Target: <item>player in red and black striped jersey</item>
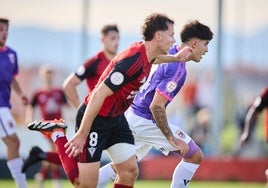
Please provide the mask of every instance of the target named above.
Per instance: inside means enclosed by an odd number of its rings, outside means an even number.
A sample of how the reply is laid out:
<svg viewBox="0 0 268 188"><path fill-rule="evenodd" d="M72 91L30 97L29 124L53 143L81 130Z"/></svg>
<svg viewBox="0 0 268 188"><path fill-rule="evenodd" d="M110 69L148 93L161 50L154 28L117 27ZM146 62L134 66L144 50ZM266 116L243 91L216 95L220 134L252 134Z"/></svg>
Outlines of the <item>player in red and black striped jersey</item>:
<svg viewBox="0 0 268 188"><path fill-rule="evenodd" d="M119 30L116 24L106 24L101 30L101 41L103 45L103 50L100 51L95 55L89 59L82 65L76 70L76 72L69 75L64 82L63 86L65 94L66 94L69 102L77 109L80 103L79 96L77 92L76 87L85 79L88 87L88 91L91 92L94 88L98 81L101 75L111 60L116 54L118 49L119 41Z"/></svg>
<svg viewBox="0 0 268 188"><path fill-rule="evenodd" d="M174 36L174 21L163 14L155 13L148 16L145 21L142 31L144 41L135 43L114 58L103 73L96 87L85 99L85 103L81 105L78 111L76 121L76 133L70 141L68 142L64 132L65 126L60 122L33 122L27 127L31 130L36 130L50 136L56 144L61 161L68 177L73 184L83 187L96 187L98 179L98 173L100 165L101 152L106 149L117 170L118 174L114 184L114 188L132 188L138 174L137 164L135 154L134 139L125 117L124 113L133 100L135 94L146 80L149 74L152 63L158 63L182 61L187 61L192 52L192 48L184 48L174 55L166 55L169 49L175 41Z"/></svg>

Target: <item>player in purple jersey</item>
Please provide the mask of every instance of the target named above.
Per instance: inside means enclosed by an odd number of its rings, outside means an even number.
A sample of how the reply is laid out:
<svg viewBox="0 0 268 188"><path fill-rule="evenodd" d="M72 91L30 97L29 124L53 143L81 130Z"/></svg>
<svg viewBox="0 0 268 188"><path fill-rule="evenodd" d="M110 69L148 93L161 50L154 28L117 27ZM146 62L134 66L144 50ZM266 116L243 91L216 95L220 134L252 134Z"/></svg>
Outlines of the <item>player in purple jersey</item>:
<svg viewBox="0 0 268 188"><path fill-rule="evenodd" d="M12 88L20 97L24 105L28 105L28 99L23 93L19 84L16 77L15 77L18 73L18 65L16 52L7 46L6 45L6 41L8 36L9 20L4 18L0 18L0 72L0 136L7 148L7 165L15 181L18 188L27 188L27 183L25 173L21 173L21 169L23 164L23 161L19 154L19 148L20 142L18 137L16 133L16 124L10 112L11 106L10 102L11 92Z"/></svg>
<svg viewBox="0 0 268 188"><path fill-rule="evenodd" d="M142 28L142 32L144 41L136 42L131 45L125 50L113 58L101 76L95 89L86 97L84 102L80 107L77 114L76 123L76 134L68 141L65 134L66 125L63 122L57 121L50 122L46 121L36 121L28 125L29 130L41 131L40 132L51 137L56 144L61 161L67 176L74 185L80 187L96 187L97 185L101 154L103 150L107 150L115 165L118 175L114 183L114 188L132 188L137 177L138 173L137 163L135 155L134 139L124 114L125 110L129 107L139 89L148 77L152 64L156 58L157 62L182 61L186 61L192 53L191 47L186 47L174 55L167 55L169 49L175 41L174 36L174 21L169 18L164 14L154 13L147 17Z"/></svg>
<svg viewBox="0 0 268 188"><path fill-rule="evenodd" d="M136 96L131 106L127 112L126 117L135 138L136 155L140 161L150 150L153 146L167 156L170 152L178 154L182 159L175 169L173 175L171 187L174 188L183 188L188 186L203 157L202 152L195 142L177 125L168 122L166 112L166 107L173 99L177 95L184 83L186 78L186 62L176 62L172 63L158 65L154 72L151 72L151 75ZM208 27L195 20L194 20L187 23L182 29L180 35L182 43L178 46L174 46L169 52L171 54L175 54L186 45L192 48L194 53L188 59L197 62L199 62L204 54L208 51L208 47L209 41L213 38L213 34ZM113 166L114 165L108 164L100 169L99 188L104 188L109 181L116 177Z"/></svg>

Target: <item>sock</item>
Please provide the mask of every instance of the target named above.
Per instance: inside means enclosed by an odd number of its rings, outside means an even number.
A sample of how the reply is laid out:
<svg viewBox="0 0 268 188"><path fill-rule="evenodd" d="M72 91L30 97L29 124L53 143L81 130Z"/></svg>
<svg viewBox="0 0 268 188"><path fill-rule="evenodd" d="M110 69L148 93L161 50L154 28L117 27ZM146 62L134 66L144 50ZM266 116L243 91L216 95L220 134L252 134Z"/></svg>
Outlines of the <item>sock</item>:
<svg viewBox="0 0 268 188"><path fill-rule="evenodd" d="M52 163L59 165L62 165L61 161L57 152L48 152L47 151L45 160Z"/></svg>
<svg viewBox="0 0 268 188"><path fill-rule="evenodd" d="M66 137L64 132L60 131L56 131L51 134L51 138L55 143L56 141L59 137Z"/></svg>
<svg viewBox="0 0 268 188"><path fill-rule="evenodd" d="M29 187L27 185L26 177L25 173L21 173L21 169L22 169L23 162L22 158L18 157L19 158L12 159L8 161L7 160L7 165L16 184L18 188L25 188Z"/></svg>
<svg viewBox="0 0 268 188"><path fill-rule="evenodd" d="M79 172L78 167L76 159L72 157L70 159L68 156L65 152L65 148L64 145L68 142L66 136L62 137L58 137L55 142L55 144L57 148L58 154L65 172L68 178L71 182L73 185L78 178L79 174Z"/></svg>
<svg viewBox="0 0 268 188"><path fill-rule="evenodd" d="M186 162L183 160L181 160L181 161L176 167L173 174L171 188L188 188L188 186L194 174L198 168L199 166L199 164L190 163Z"/></svg>
<svg viewBox="0 0 268 188"><path fill-rule="evenodd" d="M100 168L99 172L99 176L97 188L104 188L108 185L107 184L115 180L117 174L115 172L112 168L111 164L109 163L105 165Z"/></svg>
<svg viewBox="0 0 268 188"><path fill-rule="evenodd" d="M114 188L133 188L133 186L121 185L122 184L115 183L113 187Z"/></svg>

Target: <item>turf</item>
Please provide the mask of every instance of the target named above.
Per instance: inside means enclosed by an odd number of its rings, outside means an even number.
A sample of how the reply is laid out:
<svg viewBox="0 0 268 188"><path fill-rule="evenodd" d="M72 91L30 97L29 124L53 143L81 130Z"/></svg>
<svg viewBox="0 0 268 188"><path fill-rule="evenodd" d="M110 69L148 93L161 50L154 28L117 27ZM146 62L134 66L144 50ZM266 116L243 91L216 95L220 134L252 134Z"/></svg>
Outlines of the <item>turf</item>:
<svg viewBox="0 0 268 188"><path fill-rule="evenodd" d="M211 182L205 181L192 181L189 187L190 188L206 188L210 187L215 188L264 188L266 184L262 183L240 182L215 182L209 181ZM170 181L160 181L162 180L156 181L142 181L140 180L136 182L135 187L136 188L152 188L150 187L157 188L169 188L170 184ZM3 188L17 188L12 180L0 180L0 187ZM62 183L62 187L67 188L71 188L73 187L67 180L63 180ZM32 180L29 180L28 182L30 188L38 187L37 183ZM47 180L45 183L44 188L48 188L53 187L53 185L51 181ZM109 184L110 185L106 187L108 188L112 188L112 184Z"/></svg>

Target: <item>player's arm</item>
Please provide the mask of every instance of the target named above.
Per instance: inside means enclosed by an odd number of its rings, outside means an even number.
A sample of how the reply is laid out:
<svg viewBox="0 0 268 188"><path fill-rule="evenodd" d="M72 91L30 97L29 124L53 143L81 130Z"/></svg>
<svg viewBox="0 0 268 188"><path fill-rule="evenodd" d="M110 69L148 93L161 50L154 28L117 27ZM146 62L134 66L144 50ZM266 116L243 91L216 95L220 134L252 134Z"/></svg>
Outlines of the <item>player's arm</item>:
<svg viewBox="0 0 268 188"><path fill-rule="evenodd" d="M189 57L192 53L192 48L191 48L187 46L185 47L180 50L176 54L172 55L168 54L169 55L162 54L157 56L154 61L153 64L158 64L172 62L185 62L189 60Z"/></svg>
<svg viewBox="0 0 268 188"><path fill-rule="evenodd" d="M66 78L63 84L63 89L69 103L77 109L80 104L79 96L76 89L76 88L81 82L81 80L73 73Z"/></svg>
<svg viewBox="0 0 268 188"><path fill-rule="evenodd" d="M66 151L69 155L70 157L72 156L74 157L78 155L82 150L87 137L92 125L92 124L100 109L103 104L104 100L109 96L113 94L113 92L105 83L101 83L99 87L95 89L95 90L91 96L82 119L80 127L76 134L74 136L65 146L67 148ZM73 148L74 146L75 150Z"/></svg>
<svg viewBox="0 0 268 188"><path fill-rule="evenodd" d="M31 105L27 105L25 115L25 123L27 124L31 122L32 122L34 114L34 107Z"/></svg>
<svg viewBox="0 0 268 188"><path fill-rule="evenodd" d="M254 126L255 126L259 112L258 110L257 112L257 108L261 103L262 102L261 97L258 97L254 102L252 106L250 108L245 118L245 125L243 133L240 140L242 146L245 142L246 142L249 136L251 131L252 131Z"/></svg>
<svg viewBox="0 0 268 188"><path fill-rule="evenodd" d="M12 84L11 82L11 87L21 99L23 104L26 105L30 102L29 101L28 99L24 94L16 78L17 77L13 77Z"/></svg>
<svg viewBox="0 0 268 188"><path fill-rule="evenodd" d="M149 107L155 120L157 125L169 142L180 150L181 154L183 155L187 154L187 153L189 149L188 145L183 141L175 138L172 132L169 127L167 119L165 104L166 104L167 100L166 98L157 92L156 91L153 99Z"/></svg>

